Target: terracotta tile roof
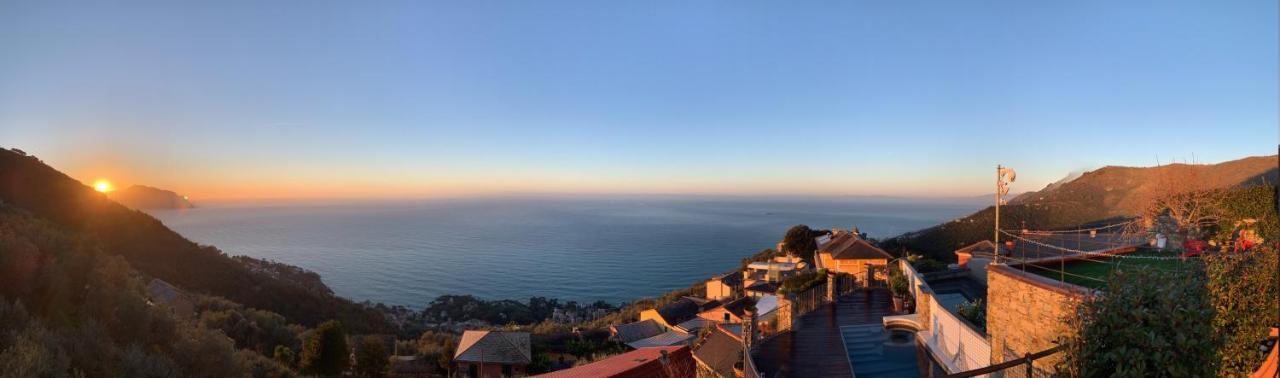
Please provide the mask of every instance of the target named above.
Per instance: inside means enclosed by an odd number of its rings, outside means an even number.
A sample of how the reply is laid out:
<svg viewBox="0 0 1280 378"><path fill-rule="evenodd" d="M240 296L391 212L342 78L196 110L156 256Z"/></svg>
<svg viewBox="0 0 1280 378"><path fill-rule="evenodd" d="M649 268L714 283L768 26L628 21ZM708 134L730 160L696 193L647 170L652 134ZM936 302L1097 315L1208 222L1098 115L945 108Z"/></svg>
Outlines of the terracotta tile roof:
<svg viewBox="0 0 1280 378"><path fill-rule="evenodd" d="M655 321L651 319L645 319L647 320L611 326L611 329L616 337L623 343L629 343L658 335L664 332L663 327Z"/></svg>
<svg viewBox="0 0 1280 378"><path fill-rule="evenodd" d="M851 233L842 233L837 235L828 243L821 248L819 252L826 253L830 253L833 259L894 259L892 255Z"/></svg>
<svg viewBox="0 0 1280 378"><path fill-rule="evenodd" d="M480 331L466 330L462 336L453 360L460 361L511 364L527 364L531 362L531 354L529 333L518 332Z"/></svg>
<svg viewBox="0 0 1280 378"><path fill-rule="evenodd" d="M743 343L740 337L730 333L722 328L718 327L696 346L693 353L696 360L725 377L735 377L735 366L741 359L743 355Z"/></svg>
<svg viewBox="0 0 1280 378"><path fill-rule="evenodd" d="M650 377L659 378L692 377L696 376L696 364L688 346L642 348L626 353L614 356L588 364L537 376L549 378L564 377L600 377L631 378ZM662 357L664 351L667 355L665 359Z"/></svg>
<svg viewBox="0 0 1280 378"><path fill-rule="evenodd" d="M958 249L954 252L959 253L966 253L970 254L977 253L993 254L995 250L995 245L989 240L983 240Z"/></svg>

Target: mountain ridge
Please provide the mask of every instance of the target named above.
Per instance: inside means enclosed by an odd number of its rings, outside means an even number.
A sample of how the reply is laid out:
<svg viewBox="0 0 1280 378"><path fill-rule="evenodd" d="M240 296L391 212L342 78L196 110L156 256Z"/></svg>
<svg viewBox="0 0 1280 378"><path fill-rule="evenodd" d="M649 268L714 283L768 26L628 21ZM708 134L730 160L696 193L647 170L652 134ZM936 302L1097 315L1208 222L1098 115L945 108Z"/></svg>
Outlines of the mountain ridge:
<svg viewBox="0 0 1280 378"><path fill-rule="evenodd" d="M1151 196L1163 188L1184 186L1208 189L1225 189L1275 184L1280 178L1280 170L1276 163L1277 155L1254 156L1213 164L1172 164L1149 167L1106 166L1083 173L1077 178L1020 195L1001 208L1001 223L1036 229L1047 229L1104 223L1137 216L1144 210ZM954 261L954 249L982 240L990 240L994 224L994 207L989 206L967 216L927 228L906 233L884 240L881 245L890 252L914 251L942 261Z"/></svg>

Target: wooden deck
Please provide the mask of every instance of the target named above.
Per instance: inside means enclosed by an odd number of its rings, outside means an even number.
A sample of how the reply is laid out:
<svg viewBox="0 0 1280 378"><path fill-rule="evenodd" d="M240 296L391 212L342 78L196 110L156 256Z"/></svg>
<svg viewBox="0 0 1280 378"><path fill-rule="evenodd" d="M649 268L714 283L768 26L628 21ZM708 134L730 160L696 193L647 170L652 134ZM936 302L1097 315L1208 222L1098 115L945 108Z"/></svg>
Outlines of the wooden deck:
<svg viewBox="0 0 1280 378"><path fill-rule="evenodd" d="M883 316L893 315L891 293L885 289L871 289L866 291L858 290L851 294L840 297L836 303L828 304L801 317L801 325L792 332L777 335L761 344L752 356L758 370L763 377L849 377L853 375L840 332L840 326L867 324L880 324Z"/></svg>

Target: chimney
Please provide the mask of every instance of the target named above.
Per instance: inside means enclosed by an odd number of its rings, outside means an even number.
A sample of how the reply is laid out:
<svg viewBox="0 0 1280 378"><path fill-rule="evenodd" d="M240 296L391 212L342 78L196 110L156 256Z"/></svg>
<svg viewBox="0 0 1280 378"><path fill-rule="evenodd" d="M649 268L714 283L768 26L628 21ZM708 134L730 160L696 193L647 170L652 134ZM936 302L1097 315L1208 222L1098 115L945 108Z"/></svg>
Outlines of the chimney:
<svg viewBox="0 0 1280 378"><path fill-rule="evenodd" d="M669 360L669 352L664 349L660 351L660 363L664 366L668 365L670 361Z"/></svg>
<svg viewBox="0 0 1280 378"><path fill-rule="evenodd" d="M743 335L744 350L749 351L755 343L757 324L756 312L755 305L745 307L744 312Z"/></svg>

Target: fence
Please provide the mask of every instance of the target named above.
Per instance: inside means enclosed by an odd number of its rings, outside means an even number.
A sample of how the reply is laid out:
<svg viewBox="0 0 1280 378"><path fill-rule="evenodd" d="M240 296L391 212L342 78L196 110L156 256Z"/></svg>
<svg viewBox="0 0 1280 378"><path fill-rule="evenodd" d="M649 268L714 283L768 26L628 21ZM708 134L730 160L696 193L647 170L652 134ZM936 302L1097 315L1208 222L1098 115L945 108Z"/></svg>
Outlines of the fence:
<svg viewBox="0 0 1280 378"><path fill-rule="evenodd" d="M772 335L793 329L797 318L822 307L830 302L827 298L827 289L831 282L826 282L802 292L786 295L786 298L780 298L778 308L769 315L762 316L760 320L760 329L762 337L767 338ZM842 275L836 275L834 280L835 286L832 293L835 298L851 293L858 288L856 279L852 276Z"/></svg>
<svg viewBox="0 0 1280 378"><path fill-rule="evenodd" d="M960 371L988 366L991 356L991 346L986 337L941 305L921 274L905 260L899 260L899 266L908 281L911 293L918 306L927 306L927 311L917 310L918 322L928 325L925 342L926 346L946 367L950 371Z"/></svg>
<svg viewBox="0 0 1280 378"><path fill-rule="evenodd" d="M951 371L961 371L988 366L991 358L991 346L984 336L973 329L943 306L936 300L929 300L930 326L926 342L931 350L935 351Z"/></svg>
<svg viewBox="0 0 1280 378"><path fill-rule="evenodd" d="M962 372L946 376L949 378L965 378L988 374L992 377L1026 378L1043 377L1049 377L1054 375L1052 373L1036 368L1033 363L1036 360L1050 356L1061 351L1063 347L1059 346L1042 351L1030 354L1026 354L1022 357L1017 358L982 368Z"/></svg>

